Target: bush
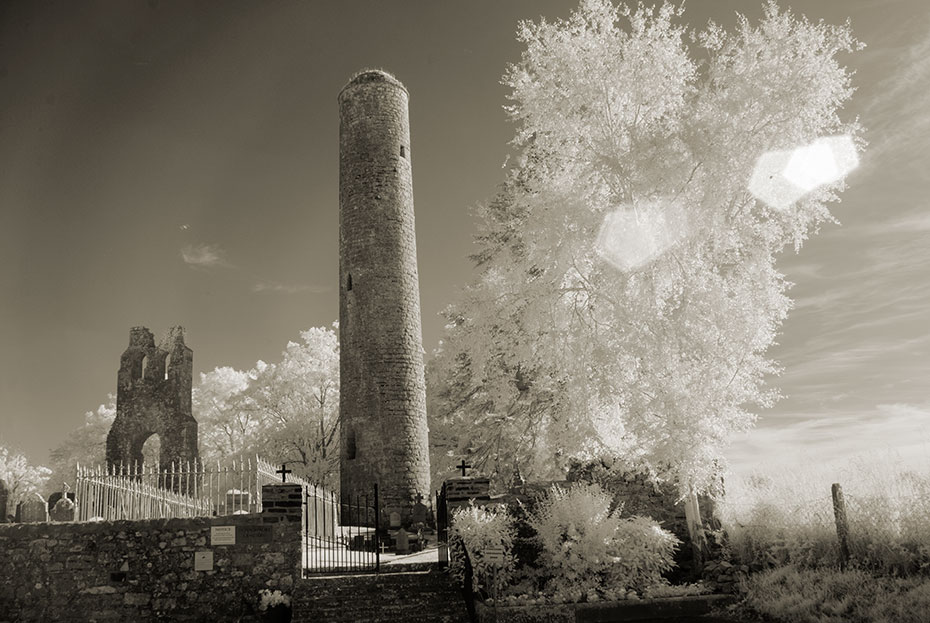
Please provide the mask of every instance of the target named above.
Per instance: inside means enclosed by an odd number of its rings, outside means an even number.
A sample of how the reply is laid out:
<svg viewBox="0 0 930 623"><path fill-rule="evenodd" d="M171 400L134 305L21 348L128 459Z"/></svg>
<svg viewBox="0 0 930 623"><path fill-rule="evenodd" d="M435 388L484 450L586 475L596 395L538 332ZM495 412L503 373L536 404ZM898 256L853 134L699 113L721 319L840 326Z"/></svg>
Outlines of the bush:
<svg viewBox="0 0 930 623"><path fill-rule="evenodd" d="M553 487L530 518L530 524L535 531L541 547L540 562L549 577L545 590L570 600L579 599L599 593L605 595L628 589L641 591L652 585L666 583L660 573L673 567L672 557L679 542L675 536L659 527L656 522L644 517L620 518L619 509L611 512L612 496L596 484L576 484L566 489Z"/></svg>
<svg viewBox="0 0 930 623"><path fill-rule="evenodd" d="M473 502L467 507L457 509L453 514L453 519L450 531L450 547L455 550L466 549L472 565L473 573L472 591L486 595L495 595L511 581L516 560L513 554L513 521L505 508L476 506ZM451 555L451 572L464 583L464 564L462 555ZM485 553L488 548L499 548L504 550L504 564L492 564L486 558Z"/></svg>

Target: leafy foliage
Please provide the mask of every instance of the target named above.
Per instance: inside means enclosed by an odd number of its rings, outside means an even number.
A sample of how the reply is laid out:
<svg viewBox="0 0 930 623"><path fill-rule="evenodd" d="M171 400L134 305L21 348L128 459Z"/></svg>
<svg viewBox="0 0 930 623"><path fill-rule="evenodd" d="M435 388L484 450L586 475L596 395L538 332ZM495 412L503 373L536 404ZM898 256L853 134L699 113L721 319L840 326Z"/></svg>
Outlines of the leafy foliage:
<svg viewBox="0 0 930 623"><path fill-rule="evenodd" d="M662 529L651 519L637 516L621 519L620 509L611 509L612 495L595 484L576 484L568 488L553 487L537 508L530 522L542 547L541 563L550 578L546 586L547 592L565 595L569 601L596 591L632 590L640 592L651 586L666 583L661 574L673 567L672 557L679 541L674 535Z"/></svg>
<svg viewBox="0 0 930 623"><path fill-rule="evenodd" d="M24 455L12 453L9 449L0 445L0 478L5 482L9 493L7 513L11 513L16 504L34 494L40 494L47 482L52 472L48 467L30 465Z"/></svg>
<svg viewBox="0 0 930 623"><path fill-rule="evenodd" d="M841 122L837 112L850 95L849 74L834 57L859 47L847 28L816 24L769 3L758 25L742 18L732 33L712 23L692 34L678 22L684 11L667 4L658 9L617 7L608 0L584 0L567 20L521 23L517 37L526 47L521 61L508 69L502 82L510 89L509 113L518 126L513 144L518 153L498 197L478 210L477 278L446 312L446 333L428 371L431 428L438 440L432 460L444 470L462 455L501 483L517 468L527 477L559 478L571 456L589 457L605 450L625 456L648 473L700 492L715 483L720 452L734 433L747 430L756 418L751 408L771 406L778 394L764 383L779 367L765 355L789 309L788 284L775 267L775 255L790 244L796 248L830 216L825 203L836 200L842 181L812 192L789 210L777 211L755 201L746 186L758 157L765 151L802 144L824 134L858 134L858 124ZM597 243L605 218L618 214L632 223L635 243L665 227L667 240L643 246L644 260L626 271L604 260Z"/></svg>
<svg viewBox="0 0 930 623"><path fill-rule="evenodd" d="M116 396L110 393L106 403L99 405L96 410L86 412L84 422L81 426L71 432L60 445L50 451L50 463L54 477L49 480L55 490L66 482L73 487L76 465L93 466L105 464L106 438L116 414Z"/></svg>
<svg viewBox="0 0 930 623"><path fill-rule="evenodd" d="M500 507L481 507L472 503L466 507L458 509L454 512L450 535L452 548L465 548L471 561L473 572L473 591L495 596L510 581L516 562L513 552L513 521L506 508ZM464 558L460 554L451 558L451 571L460 581L464 581ZM490 548L501 548L504 553L504 564L492 563L487 559L486 552Z"/></svg>

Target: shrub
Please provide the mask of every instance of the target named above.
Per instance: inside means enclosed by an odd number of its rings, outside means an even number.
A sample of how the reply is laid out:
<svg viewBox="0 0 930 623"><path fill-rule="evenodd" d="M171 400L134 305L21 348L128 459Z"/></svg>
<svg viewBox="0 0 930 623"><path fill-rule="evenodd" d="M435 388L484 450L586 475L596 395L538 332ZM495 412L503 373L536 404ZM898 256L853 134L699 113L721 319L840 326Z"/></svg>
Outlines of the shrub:
<svg viewBox="0 0 930 623"><path fill-rule="evenodd" d="M609 574L610 583L641 592L650 587L666 583L661 575L672 568L674 553L681 541L671 533L663 529L654 520L641 516L635 516L621 520L615 539L615 558Z"/></svg>
<svg viewBox="0 0 930 623"><path fill-rule="evenodd" d="M624 589L643 590L651 585L665 583L660 573L672 567L672 556L679 541L674 535L660 528L656 522L643 517L621 518L618 510L610 511L612 496L596 484L576 484L568 488L553 487L530 518L530 524L535 531L541 547L540 562L550 577L546 585L548 592L571 599L580 599L595 592L603 594Z"/></svg>
<svg viewBox="0 0 930 623"><path fill-rule="evenodd" d="M473 569L473 591L487 595L495 595L511 581L516 560L513 554L513 521L504 507L488 507L476 506L473 502L467 507L457 509L453 514L453 519L450 531L450 547L459 550L463 547L467 550ZM452 555L451 560L451 572L464 583L464 564L462 555ZM486 559L485 553L488 548L501 548L504 552L504 564L493 564Z"/></svg>

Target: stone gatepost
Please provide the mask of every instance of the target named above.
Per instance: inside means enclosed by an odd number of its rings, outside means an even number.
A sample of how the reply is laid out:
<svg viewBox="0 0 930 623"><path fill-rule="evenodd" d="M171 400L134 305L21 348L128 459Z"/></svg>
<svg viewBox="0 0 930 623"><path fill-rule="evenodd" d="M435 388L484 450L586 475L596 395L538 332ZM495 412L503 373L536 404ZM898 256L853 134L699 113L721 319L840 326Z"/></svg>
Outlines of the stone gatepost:
<svg viewBox="0 0 930 623"><path fill-rule="evenodd" d="M262 508L263 522L275 522L279 521L298 522L302 521L303 507L303 490L301 484L289 483L276 483L262 486Z"/></svg>

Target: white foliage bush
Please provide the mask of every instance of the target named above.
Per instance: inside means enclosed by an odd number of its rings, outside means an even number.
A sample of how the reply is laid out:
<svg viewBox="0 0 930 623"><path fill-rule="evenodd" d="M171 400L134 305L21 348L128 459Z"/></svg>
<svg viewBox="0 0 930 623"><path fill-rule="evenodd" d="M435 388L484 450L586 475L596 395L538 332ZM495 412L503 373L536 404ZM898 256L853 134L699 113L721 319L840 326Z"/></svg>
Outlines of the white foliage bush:
<svg viewBox="0 0 930 623"><path fill-rule="evenodd" d="M666 583L661 574L673 566L672 557L679 541L674 535L664 530L653 520L643 517L621 518L619 509L611 510L612 495L596 484L576 484L568 488L553 487L529 520L542 549L541 561L551 577L546 586L547 591L569 600L608 594L621 590L642 591L650 586Z"/></svg>
<svg viewBox="0 0 930 623"><path fill-rule="evenodd" d="M464 545L470 558L473 570L473 592L483 592L487 595L496 595L500 589L507 585L512 577L516 560L512 553L513 541L513 520L504 507L487 507L477 506L472 502L469 506L455 510L450 531L450 546L454 548ZM464 583L464 564L462 555L450 556L452 573ZM486 552L489 548L502 549L504 553L504 563L490 563L486 557Z"/></svg>

